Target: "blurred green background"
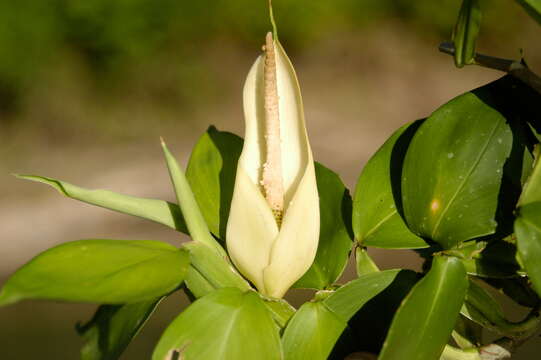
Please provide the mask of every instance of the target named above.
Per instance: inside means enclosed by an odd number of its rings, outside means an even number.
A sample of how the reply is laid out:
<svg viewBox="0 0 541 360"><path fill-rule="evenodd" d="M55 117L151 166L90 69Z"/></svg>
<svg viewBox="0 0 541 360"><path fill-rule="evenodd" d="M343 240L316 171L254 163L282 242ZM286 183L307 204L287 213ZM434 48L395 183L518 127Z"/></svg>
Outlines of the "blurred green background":
<svg viewBox="0 0 541 360"><path fill-rule="evenodd" d="M1 0L0 5L0 229L0 283L19 266L40 251L62 242L84 238L155 239L178 243L178 234L148 223L64 199L43 186L14 179L9 172L32 173L54 177L87 187L104 188L140 196L173 199L157 139L162 134L185 165L194 142L209 125L242 134L242 86L248 69L260 51L265 32L270 29L266 0L47 0ZM437 52L438 43L449 39L461 1L457 0L319 0L273 0L281 40L297 69L304 97L308 126L315 158L339 173L351 190L365 161L399 125L426 115L456 95L501 76L495 71L472 67L456 70L450 57ZM94 306L28 302L0 309L0 359L76 359L81 342L73 330L75 322L90 318ZM512 0L485 0L479 51L496 56L518 59L521 48L530 66L541 73L541 29ZM125 359L146 359L164 327L186 302L181 295L168 300L129 349ZM375 259L383 268L404 267L419 269L419 258L411 252L373 251ZM531 359L541 347L538 342L524 347L517 359ZM310 293L293 291L292 301L298 303Z"/></svg>

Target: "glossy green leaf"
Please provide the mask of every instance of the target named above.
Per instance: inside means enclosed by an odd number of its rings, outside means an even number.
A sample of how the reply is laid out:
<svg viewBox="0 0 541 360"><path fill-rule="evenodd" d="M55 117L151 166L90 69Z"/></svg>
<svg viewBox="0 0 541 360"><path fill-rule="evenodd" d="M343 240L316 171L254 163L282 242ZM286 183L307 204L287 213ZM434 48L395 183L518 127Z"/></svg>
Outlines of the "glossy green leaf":
<svg viewBox="0 0 541 360"><path fill-rule="evenodd" d="M64 195L70 198L101 207L122 213L139 217L153 221L167 226L182 232L187 233L187 228L178 205L161 200L135 197L116 193L106 190L92 190L86 189L58 180L46 177L27 175L15 175L19 178L32 181L40 182L51 186Z"/></svg>
<svg viewBox="0 0 541 360"><path fill-rule="evenodd" d="M251 289L248 283L236 270L226 257L221 256L203 243L195 241L187 243L182 246L189 251L191 264L185 281L188 288L195 297L198 298L218 289L226 287L234 287L244 291Z"/></svg>
<svg viewBox="0 0 541 360"><path fill-rule="evenodd" d="M204 244L215 251L221 256L226 257L226 252L218 242L214 239L209 231L208 227L196 201L192 191L184 173L175 159L168 149L164 141L162 139L162 146L165 156L166 162L179 204L185 219L189 233L193 240Z"/></svg>
<svg viewBox="0 0 541 360"><path fill-rule="evenodd" d="M288 323L282 339L285 359L327 359L335 344L346 327L349 320L360 308L391 284L399 273L399 270L388 270L364 275L339 288L336 292L332 292L322 300L305 303L295 314Z"/></svg>
<svg viewBox="0 0 541 360"><path fill-rule="evenodd" d="M530 16L540 24L541 24L541 0L516 0L526 11Z"/></svg>
<svg viewBox="0 0 541 360"><path fill-rule="evenodd" d="M136 241L120 240L80 240L59 245L40 254L13 274L5 284L0 293L0 305L10 304L25 299L46 299L79 302L89 302L111 304L140 302L156 298L174 290L183 282L189 263L188 251L178 249L164 242L140 240Z"/></svg>
<svg viewBox="0 0 541 360"><path fill-rule="evenodd" d="M519 215L515 221L515 232L517 239L517 247L523 264L537 294L541 296L541 202L534 202L523 206L519 210Z"/></svg>
<svg viewBox="0 0 541 360"><path fill-rule="evenodd" d="M320 231L319 242L316 257L312 265L302 278L295 283L293 287L323 289L335 283L343 272L347 264L352 243L348 228L351 221L351 198L348 191L337 174L320 164L316 162L315 167L317 184L319 196L320 216Z"/></svg>
<svg viewBox="0 0 541 360"><path fill-rule="evenodd" d="M404 213L409 228L419 236L433 239L445 248L451 248L466 240L494 233L498 224L495 219L504 169L504 163L510 154L513 143L512 131L505 117L490 105L490 85L472 92L466 93L452 100L435 111L418 129L407 151L402 174L402 193Z"/></svg>
<svg viewBox="0 0 541 360"><path fill-rule="evenodd" d="M226 227L234 185L237 163L242 149L243 139L231 133L219 131L214 127L210 127L197 143L192 152L186 172L186 176L210 231L216 236L223 240L225 236Z"/></svg>
<svg viewBox="0 0 541 360"><path fill-rule="evenodd" d="M178 359L189 360L193 359L202 360L271 359L282 359L282 353L279 335L270 313L259 296L253 291L243 292L235 288L225 288L215 291L194 302L170 324L163 334L153 354L152 360L165 360Z"/></svg>
<svg viewBox="0 0 541 360"><path fill-rule="evenodd" d="M145 323L154 311L161 299L153 299L147 301L123 305L101 305L96 312L92 319L86 324L77 326L78 333L87 341L81 351L81 360L117 360Z"/></svg>
<svg viewBox="0 0 541 360"><path fill-rule="evenodd" d="M400 360L405 359L428 360L438 359L449 339L465 297L468 284L466 272L460 260L453 257L435 256L431 268L425 277L415 285L396 313L378 360Z"/></svg>
<svg viewBox="0 0 541 360"><path fill-rule="evenodd" d="M478 37L481 23L481 10L479 0L463 0L453 33L453 41L455 48L454 60L457 67L462 67L465 65L474 63L475 49L477 38Z"/></svg>
<svg viewBox="0 0 541 360"><path fill-rule="evenodd" d="M370 159L365 166L357 183L354 196L352 222L356 240L363 246L369 246L385 248L422 248L428 246L424 240L411 232L407 227L398 211L401 205L395 203L395 197L400 195L400 174L403 158L409 142L422 120L406 125L397 130ZM398 177L398 182L394 179Z"/></svg>

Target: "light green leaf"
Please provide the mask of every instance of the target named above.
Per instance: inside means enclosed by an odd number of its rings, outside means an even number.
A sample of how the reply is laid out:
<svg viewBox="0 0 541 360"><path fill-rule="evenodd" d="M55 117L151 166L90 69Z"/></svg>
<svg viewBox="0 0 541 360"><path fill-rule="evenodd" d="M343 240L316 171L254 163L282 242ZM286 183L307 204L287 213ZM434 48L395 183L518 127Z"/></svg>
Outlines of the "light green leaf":
<svg viewBox="0 0 541 360"><path fill-rule="evenodd" d="M178 205L161 200L135 197L116 193L106 190L92 190L86 189L55 179L45 177L29 175L15 175L19 178L32 181L40 182L51 186L67 197L122 213L139 217L153 221L167 226L187 234L187 228Z"/></svg>
<svg viewBox="0 0 541 360"><path fill-rule="evenodd" d="M281 345L278 330L262 299L253 291L243 292L235 288L225 288L215 291L203 297L192 304L171 323L162 336L153 354L152 360L167 360L180 358L186 360L196 359L201 360L271 359L282 359Z"/></svg>
<svg viewBox="0 0 541 360"><path fill-rule="evenodd" d="M347 264L352 245L349 227L351 220L351 198L348 191L337 174L324 166L316 162L315 167L317 184L319 196L320 218L320 231L318 247L316 257L311 267L293 286L297 288L308 288L323 289L335 283L343 272Z"/></svg>
<svg viewBox="0 0 541 360"><path fill-rule="evenodd" d="M374 272L378 272L379 269L367 252L366 248L360 247L356 247L355 251L356 271L358 276L360 276Z"/></svg>
<svg viewBox="0 0 541 360"><path fill-rule="evenodd" d="M251 289L247 281L242 278L227 258L219 255L204 243L193 241L182 245L189 251L191 264L190 269L186 278L186 285L193 295L198 298L218 289L226 287L234 287L244 291Z"/></svg>
<svg viewBox="0 0 541 360"><path fill-rule="evenodd" d="M277 325L282 329L286 326L289 321L296 311L297 310L284 299L268 299L264 298L265 305L266 305L272 316Z"/></svg>
<svg viewBox="0 0 541 360"><path fill-rule="evenodd" d="M400 127L371 158L365 166L357 183L354 196L352 222L356 240L363 246L369 246L385 248L423 248L428 246L424 240L411 232L407 227L399 212L402 204L395 202L395 198L400 199L400 174L402 167L403 158L410 140L422 121L422 120Z"/></svg>
<svg viewBox="0 0 541 360"><path fill-rule="evenodd" d="M204 218L195 199L184 173L181 169L178 163L166 146L162 139L162 145L167 165L179 204L185 219L190 236L196 241L203 243L217 252L220 256L227 257L226 252L218 242L214 239L210 233Z"/></svg>
<svg viewBox="0 0 541 360"><path fill-rule="evenodd" d="M505 117L491 106L491 89L500 83L496 82L458 97L436 110L418 129L407 151L402 174L402 193L404 213L409 228L417 235L432 239L447 249L451 248L466 240L494 233L497 226L495 215L498 209L498 204L505 163L510 154L513 143L512 131Z"/></svg>
<svg viewBox="0 0 541 360"><path fill-rule="evenodd" d="M186 171L186 176L202 213L211 232L224 241L227 222L233 190L238 159L242 150L243 139L231 133L219 131L214 127L210 127L207 131L199 140L193 150Z"/></svg>
<svg viewBox="0 0 541 360"><path fill-rule="evenodd" d="M520 206L525 205L529 203L541 201L541 146L537 145L534 152L535 156L535 160L533 165L533 169L528 179L524 185L523 190L520 197L519 204Z"/></svg>
<svg viewBox="0 0 541 360"><path fill-rule="evenodd" d="M534 202L523 206L519 210L519 216L516 218L514 227L517 240L517 247L523 264L537 294L541 296L541 202Z"/></svg>
<svg viewBox="0 0 541 360"><path fill-rule="evenodd" d="M399 273L399 270L388 270L364 275L343 286L320 301L305 303L290 320L285 330L282 341L284 349L285 359L322 359L326 359L331 352L336 342L346 327L348 320L366 303L390 285Z"/></svg>
<svg viewBox="0 0 541 360"><path fill-rule="evenodd" d="M530 16L540 24L541 24L541 0L516 0L526 11Z"/></svg>
<svg viewBox="0 0 541 360"><path fill-rule="evenodd" d="M40 254L13 274L8 280L0 293L0 305L6 305L25 299L43 299L79 302L89 302L109 304L130 303L145 301L164 295L176 289L183 282L189 263L188 251L178 249L166 243L156 241L100 240L80 240L59 245Z"/></svg>
<svg viewBox="0 0 541 360"><path fill-rule="evenodd" d="M479 0L463 0L462 4L453 33L453 40L455 48L455 52L454 57L456 66L460 68L466 65L474 63L475 49L476 43L480 28L481 22L481 12Z"/></svg>
<svg viewBox="0 0 541 360"><path fill-rule="evenodd" d="M453 257L435 256L431 268L425 277L415 285L396 313L378 360L401 360L405 359L428 360L437 359L441 354L450 336L456 321L468 287L467 276L464 268L459 259Z"/></svg>
<svg viewBox="0 0 541 360"><path fill-rule="evenodd" d="M316 360L324 360L328 357L340 335L345 329L347 322L328 309L322 302L307 302L299 309L290 321L286 328L282 339L284 351L284 360L303 360L307 359Z"/></svg>
<svg viewBox="0 0 541 360"><path fill-rule="evenodd" d="M96 312L92 319L86 324L77 326L78 333L87 341L81 351L81 360L115 360L119 358L131 341L137 334L154 311L156 307L161 300L161 298L131 304L121 305L101 305Z"/></svg>

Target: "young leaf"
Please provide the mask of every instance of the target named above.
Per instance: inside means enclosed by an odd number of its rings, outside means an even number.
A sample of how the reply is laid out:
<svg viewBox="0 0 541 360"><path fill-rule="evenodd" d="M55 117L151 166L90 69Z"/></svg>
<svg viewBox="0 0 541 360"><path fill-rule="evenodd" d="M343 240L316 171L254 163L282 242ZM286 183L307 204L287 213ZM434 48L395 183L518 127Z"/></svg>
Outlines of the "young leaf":
<svg viewBox="0 0 541 360"><path fill-rule="evenodd" d="M519 210L519 215L515 221L514 227L517 240L517 247L524 267L538 295L541 296L541 202L534 202L523 206Z"/></svg>
<svg viewBox="0 0 541 360"><path fill-rule="evenodd" d="M541 0L516 0L525 10L532 18L540 24L541 24Z"/></svg>
<svg viewBox="0 0 541 360"><path fill-rule="evenodd" d="M135 197L116 193L106 190L91 190L82 188L63 181L45 177L28 175L16 175L16 177L27 180L44 183L51 186L64 195L70 198L101 207L122 213L139 217L153 221L170 227L184 233L187 233L187 228L178 205L161 200Z"/></svg>
<svg viewBox="0 0 541 360"><path fill-rule="evenodd" d="M456 66L460 68L466 65L474 63L476 41L479 33L481 21L481 12L479 0L463 0L462 4L453 33L453 40L455 48L455 53L454 57Z"/></svg>
<svg viewBox="0 0 541 360"><path fill-rule="evenodd" d="M356 271L358 276L380 271L379 269L367 252L366 248L360 247L355 248Z"/></svg>
<svg viewBox="0 0 541 360"><path fill-rule="evenodd" d="M467 276L464 268L459 259L453 257L435 256L431 268L425 277L415 285L396 313L379 357L380 360L400 360L405 359L428 360L438 359L444 348L451 334L465 296L468 285Z"/></svg>
<svg viewBox="0 0 541 360"><path fill-rule="evenodd" d="M285 359L323 359L327 359L335 344L346 327L348 321L362 306L392 283L399 272L398 270L389 270L381 272L373 273L362 276L343 286L323 300L305 303L290 320L285 330L282 341L284 349Z"/></svg>
<svg viewBox="0 0 541 360"><path fill-rule="evenodd" d="M81 360L117 360L131 341L137 334L154 311L158 304L162 298L130 304L120 305L101 305L96 312L92 319L86 324L77 326L78 333L87 341L81 351Z"/></svg>
<svg viewBox="0 0 541 360"><path fill-rule="evenodd" d="M408 249L423 248L428 246L424 240L411 232L407 227L399 212L400 205L395 202L396 196L400 201L400 173L405 152L411 138L422 121L418 121L403 126L394 133L371 158L365 166L357 183L354 196L352 222L356 240L363 246L369 246L385 248L403 248Z"/></svg>
<svg viewBox="0 0 541 360"><path fill-rule="evenodd" d="M152 360L166 360L177 359L192 360L250 359L273 360L282 359L282 351L278 331L269 312L260 297L253 291L243 292L235 288L224 288L215 291L194 302L170 324L163 334L153 354Z"/></svg>
<svg viewBox="0 0 541 360"><path fill-rule="evenodd" d="M243 139L231 133L219 131L214 127L210 127L207 131L199 140L193 150L186 171L186 176L202 213L211 232L224 241L227 222L233 190L238 159L242 150Z"/></svg>
<svg viewBox="0 0 541 360"><path fill-rule="evenodd" d="M206 223L193 194L184 173L173 156L162 139L162 145L167 165L179 204L185 219L190 236L196 241L203 243L213 249L221 256L226 257L225 251L218 242L214 239L210 233Z"/></svg>
<svg viewBox="0 0 541 360"><path fill-rule="evenodd" d="M186 284L188 288L196 298L203 296L216 289L227 287L234 287L244 291L251 289L250 285L237 272L231 263L225 258L221 256L203 243L194 241L182 245L189 251L191 263L190 269L186 278Z"/></svg>
<svg viewBox="0 0 541 360"><path fill-rule="evenodd" d="M45 299L78 302L87 302L111 304L132 303L153 299L175 290L183 282L189 263L188 251L178 249L166 243L156 241L100 240L80 240L59 245L40 254L13 274L5 284L0 293L0 306L10 304L25 299Z"/></svg>
<svg viewBox="0 0 541 360"><path fill-rule="evenodd" d="M504 170L504 165L510 154L513 143L513 134L506 118L497 110L491 106L491 84L483 88L461 95L438 109L422 124L414 136L406 154L402 176L402 195L405 219L410 229L420 236L432 239L447 249L469 239L494 233L498 224L495 220Z"/></svg>
<svg viewBox="0 0 541 360"><path fill-rule="evenodd" d="M351 198L348 191L337 174L324 166L316 162L315 167L317 184L319 196L320 216L320 232L318 248L315 260L307 272L292 287L323 289L335 283L343 272L347 263L352 246L352 242L349 233L349 226L351 219Z"/></svg>

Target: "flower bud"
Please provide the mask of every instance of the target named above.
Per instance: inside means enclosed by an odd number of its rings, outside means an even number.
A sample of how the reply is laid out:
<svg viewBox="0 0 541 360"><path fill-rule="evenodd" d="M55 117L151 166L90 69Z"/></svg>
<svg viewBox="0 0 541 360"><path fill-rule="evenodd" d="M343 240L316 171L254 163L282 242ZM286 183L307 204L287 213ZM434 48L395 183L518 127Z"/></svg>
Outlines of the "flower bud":
<svg viewBox="0 0 541 360"><path fill-rule="evenodd" d="M268 33L264 53L257 59L249 72L244 88L245 137L243 149L239 159L226 236L228 252L239 271L255 285L260 292L268 296L279 298L308 270L315 258L318 243L320 222L319 213L319 201L312 154L306 131L302 101L297 78L291 63L279 42Z"/></svg>

